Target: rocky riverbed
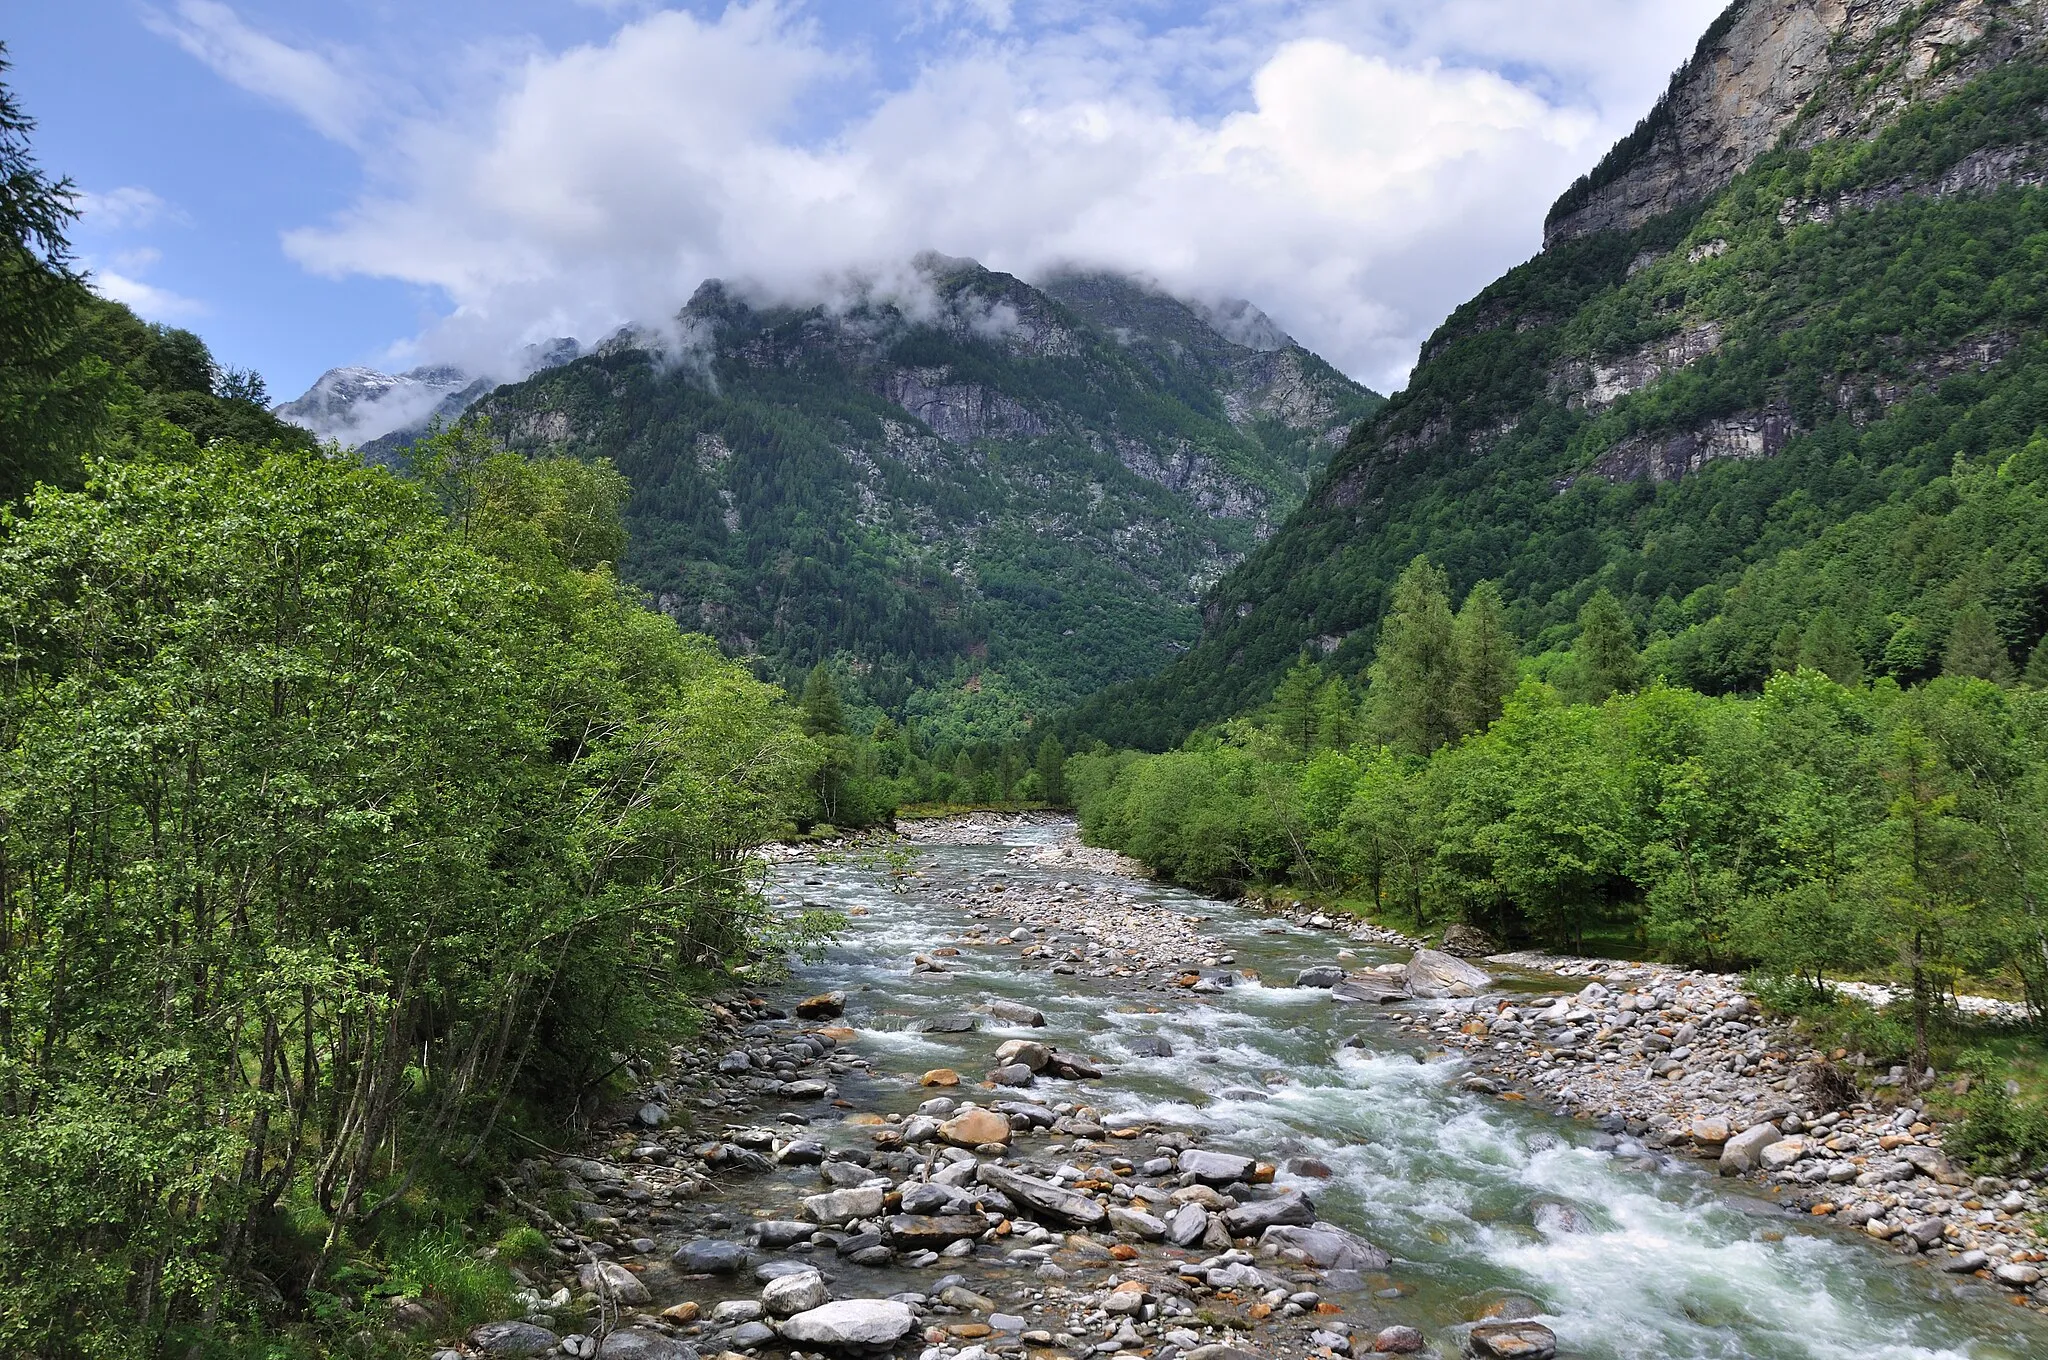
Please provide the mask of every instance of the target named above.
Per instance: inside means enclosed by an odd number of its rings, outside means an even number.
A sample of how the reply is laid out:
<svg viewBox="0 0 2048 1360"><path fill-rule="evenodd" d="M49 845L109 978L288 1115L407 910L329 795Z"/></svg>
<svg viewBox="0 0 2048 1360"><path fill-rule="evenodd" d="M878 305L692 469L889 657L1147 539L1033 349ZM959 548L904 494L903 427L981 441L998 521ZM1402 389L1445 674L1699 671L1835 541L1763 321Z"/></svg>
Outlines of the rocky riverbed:
<svg viewBox="0 0 2048 1360"><path fill-rule="evenodd" d="M1483 1126L1510 1157L1569 1176L1657 1182L1648 1214L1723 1215L1708 1181L1679 1178L1677 1155L1698 1150L1806 1212L1785 1222L1843 1223L2019 1298L2041 1293L2026 1216L2040 1208L2030 1185L1967 1181L1951 1169L1911 1103L1843 1100L1801 1078L1820 1067L1761 1021L1730 980L1640 966L1412 953L1412 942L1320 918L1258 926L1238 909L1154 890L1115 857L1077 846L1061 825L982 819L914 827L921 867L847 905L855 935L893 920L868 954L809 973L839 986L731 995L708 1012L705 1030L602 1122L580 1156L528 1160L500 1191L550 1237L556 1259L526 1272L523 1316L478 1329L459 1343L462 1353L679 1360L697 1356L1116 1357L1185 1360L1403 1353L1521 1356L1731 1353L1630 1349L1560 1275L1554 1289L1505 1287L1453 1254L1477 1243L1511 1261L1532 1247L1556 1257L1601 1240L1602 1195L1533 1195L1502 1229L1487 1186L1457 1200L1461 1221L1409 1237L1414 1220L1443 1212L1445 1155ZM1327 1089L1244 1042L1267 1024L1318 1037L1300 1050L1355 1076L1361 1100L1427 1099L1441 1130L1389 1122L1380 1135L1274 1121ZM857 869L809 871L798 856L782 868L783 901L827 903ZM1520 1104L1592 1116L1577 1132L1493 1127L1485 1110ZM1905 1349L1887 1355L2027 1355L1988 1326L1989 1349ZM1716 1219L1717 1251L1784 1239ZM1768 1327L1755 1354L1879 1354L1871 1349L1779 1349ZM1229 1135L1246 1127L1304 1130L1255 1147ZM1918 1319L1968 1339L1962 1313ZM1345 1158L1391 1157L1393 1182ZM1514 1280L1542 1282L1552 1263L1532 1259Z"/></svg>

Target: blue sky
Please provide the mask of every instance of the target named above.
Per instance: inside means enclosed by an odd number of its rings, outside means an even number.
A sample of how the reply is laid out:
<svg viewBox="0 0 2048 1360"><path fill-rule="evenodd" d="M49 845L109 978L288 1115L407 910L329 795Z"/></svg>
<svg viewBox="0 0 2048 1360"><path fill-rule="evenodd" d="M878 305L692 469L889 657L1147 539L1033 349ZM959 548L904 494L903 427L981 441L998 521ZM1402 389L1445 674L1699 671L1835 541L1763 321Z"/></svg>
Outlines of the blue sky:
<svg viewBox="0 0 2048 1360"><path fill-rule="evenodd" d="M1379 387L1398 385L1419 343L1452 305L1537 246L1546 203L1645 110L1721 0L1134 0L897 0L674 5L566 0L326 0L71 0L17 8L4 34L41 160L89 195L74 243L107 292L204 335L225 363L259 368L285 397L340 362L395 367L440 358L503 373L526 342L563 332L592 340L621 323L660 324L704 276L723 276L789 299L828 299L854 279L887 283L918 248L972 256L1026 275L1067 261L1129 269L1185 295L1250 297L1310 346Z"/></svg>

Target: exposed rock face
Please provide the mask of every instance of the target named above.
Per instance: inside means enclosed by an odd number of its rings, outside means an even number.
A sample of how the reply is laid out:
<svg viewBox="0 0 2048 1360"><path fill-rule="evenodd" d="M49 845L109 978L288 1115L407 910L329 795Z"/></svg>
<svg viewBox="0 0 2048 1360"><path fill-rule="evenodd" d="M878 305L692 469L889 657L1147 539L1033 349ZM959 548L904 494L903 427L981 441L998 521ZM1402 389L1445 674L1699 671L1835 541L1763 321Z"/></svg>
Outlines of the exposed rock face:
<svg viewBox="0 0 2048 1360"><path fill-rule="evenodd" d="M1545 247L1602 230L1633 227L1716 192L1785 136L1797 146L1869 132L1889 121L1912 98L1939 97L2011 54L2012 45L2036 38L2043 22L2040 0L1934 0L1737 0L1710 31L1635 137L1625 140L1589 178L1590 191L1576 187L1558 202L1546 227ZM2002 23L2001 42L1981 43L1994 19Z"/></svg>

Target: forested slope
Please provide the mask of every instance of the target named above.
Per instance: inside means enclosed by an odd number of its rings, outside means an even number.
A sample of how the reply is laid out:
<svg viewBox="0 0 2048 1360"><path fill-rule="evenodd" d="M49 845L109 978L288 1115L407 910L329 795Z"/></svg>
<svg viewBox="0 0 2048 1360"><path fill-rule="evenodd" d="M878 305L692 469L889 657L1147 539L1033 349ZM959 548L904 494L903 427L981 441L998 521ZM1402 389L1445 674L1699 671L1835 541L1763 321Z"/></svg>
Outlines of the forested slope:
<svg viewBox="0 0 2048 1360"><path fill-rule="evenodd" d="M864 295L834 309L758 306L725 285L707 284L682 312L680 338L619 336L590 356L494 393L473 412L516 450L611 458L632 483L624 572L673 616L793 682L814 663L831 659L851 694L959 737L1014 738L1033 716L1113 682L1149 675L1196 638L1195 599L1286 516L1330 452L1378 399L1287 339L1250 308L1214 315L1118 276L1070 273L1035 287L967 261L923 256L914 298Z"/></svg>
<svg viewBox="0 0 2048 1360"><path fill-rule="evenodd" d="M1347 675L1364 669L1395 577L1421 552L1446 569L1458 592L1481 578L1499 581L1519 635L1537 652L1569 640L1578 608L1602 585L1621 599L1667 678L1715 692L1761 685L1780 632L1810 628L1826 606L1864 668L1910 681L1926 675L1960 609L1983 602L2016 666L2043 633L2040 562L2028 552L1921 553L1905 574L1934 572L1908 590L1849 582L1829 555L1871 531L1827 532L1861 515L1912 516L1938 504L1952 469L1993 467L2027 444L2048 415L2042 262L2048 236L2048 89L2037 5L1883 4L1826 7L1789 0L1743 0L1719 20L1656 112L1553 211L1550 246L1457 310L1427 343L1409 386L1352 436L1285 527L1205 598L1202 642L1155 682L1111 692L1070 720L1068 729L1155 746L1264 698L1304 646ZM1841 592L1811 588L1832 569ZM1731 70L1751 83L1730 99ZM1798 574L1809 586L1768 588Z"/></svg>

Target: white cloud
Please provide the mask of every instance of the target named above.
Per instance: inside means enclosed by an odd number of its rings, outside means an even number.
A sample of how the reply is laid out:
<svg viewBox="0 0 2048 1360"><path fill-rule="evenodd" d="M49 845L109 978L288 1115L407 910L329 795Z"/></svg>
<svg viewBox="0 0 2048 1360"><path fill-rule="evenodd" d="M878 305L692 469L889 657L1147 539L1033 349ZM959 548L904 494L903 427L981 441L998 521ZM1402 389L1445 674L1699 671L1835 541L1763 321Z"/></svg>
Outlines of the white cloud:
<svg viewBox="0 0 2048 1360"><path fill-rule="evenodd" d="M125 304L146 319L163 322L185 319L204 314L209 310L201 301L184 296L115 270L91 268L91 261L86 259L89 285L101 296Z"/></svg>
<svg viewBox="0 0 2048 1360"><path fill-rule="evenodd" d="M75 204L88 227L108 230L137 230L165 222L179 222L184 218L154 192L143 186L120 186L103 193L85 191L79 193Z"/></svg>
<svg viewBox="0 0 2048 1360"><path fill-rule="evenodd" d="M324 136L354 147L374 106L367 83L332 57L286 43L256 31L220 0L178 0L174 13L145 8L143 21L156 33L171 40L234 85L292 109Z"/></svg>
<svg viewBox="0 0 2048 1360"><path fill-rule="evenodd" d="M815 296L851 272L884 273L928 247L1027 275L1070 260L1140 271L1195 297L1247 296L1340 366L1383 387L1401 381L1420 341L1454 304L1537 245L1547 202L1641 114L1723 0L1437 0L1219 0L1189 24L1146 30L1127 14L1058 0L933 0L911 5L914 74L884 85L867 64L830 48L793 0L751 0L710 19L667 10L625 20L608 42L552 52L528 46L451 95L445 112L390 121L364 157L374 185L340 218L288 233L287 251L315 272L401 279L445 291L452 313L414 352L489 368L519 344L556 333L595 338L621 322L658 323L707 275L743 279L792 297ZM352 136L366 124L339 95L320 94L335 66L252 34L219 4L186 0L182 30L242 36L207 46L217 70L266 93L266 71L308 70L311 94L287 101L329 135ZM221 48L266 54L262 62L217 56Z"/></svg>

